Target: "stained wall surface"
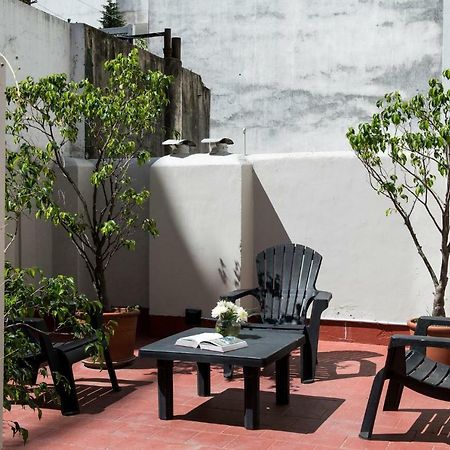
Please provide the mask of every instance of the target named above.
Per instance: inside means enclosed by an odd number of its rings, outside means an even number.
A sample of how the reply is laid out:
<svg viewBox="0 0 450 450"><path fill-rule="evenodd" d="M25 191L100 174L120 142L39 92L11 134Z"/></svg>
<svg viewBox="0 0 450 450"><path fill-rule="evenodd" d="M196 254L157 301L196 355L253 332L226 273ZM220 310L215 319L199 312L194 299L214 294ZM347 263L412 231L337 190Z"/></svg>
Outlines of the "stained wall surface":
<svg viewBox="0 0 450 450"><path fill-rule="evenodd" d="M345 133L348 127L368 118L374 112L376 100L386 92L397 90L409 95L425 87L429 78L440 74L442 68L443 0L398 0L394 1L340 0L329 1L291 0L226 0L222 1L200 0L148 0L148 11L143 8L140 16L135 12L129 19L141 22L148 16L152 31L170 27L173 35L182 36L182 64L200 74L212 93L211 134L229 136L237 142L234 151L243 153L242 128L247 130L247 153L268 153L347 150ZM119 0L120 4L130 9L130 0ZM151 51L158 52L157 43L150 41Z"/></svg>

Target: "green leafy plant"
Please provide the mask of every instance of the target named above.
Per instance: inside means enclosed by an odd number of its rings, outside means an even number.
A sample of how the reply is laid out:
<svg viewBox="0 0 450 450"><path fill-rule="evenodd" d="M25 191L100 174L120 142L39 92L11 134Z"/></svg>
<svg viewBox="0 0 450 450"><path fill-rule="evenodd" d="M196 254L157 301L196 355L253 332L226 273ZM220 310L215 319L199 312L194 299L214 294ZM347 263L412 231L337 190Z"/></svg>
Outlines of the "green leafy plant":
<svg viewBox="0 0 450 450"><path fill-rule="evenodd" d="M167 94L170 78L157 71L143 71L140 67L136 48L127 57L121 54L104 64L108 80L106 87L97 87L87 80L79 82L68 81L65 74L54 74L36 81L29 77L15 87L7 88L7 99L11 107L7 112L7 132L12 135L19 151L8 152L9 180L15 192L8 200L10 211L19 213L23 206L35 208L37 217L49 220L65 230L85 264L99 299L108 311L111 306L106 286L105 273L113 257L121 248L134 249L135 241L132 237L137 228L157 236L156 224L152 219L140 217L140 210L151 194L147 189L136 190L132 185L128 171L133 161L142 166L150 159L150 152L137 144L144 134L153 132L168 100ZM82 191L65 166L65 153L70 145L77 141L80 123L84 123L85 130L95 144L89 191ZM57 175L66 181L66 193L71 190L81 206L81 211L68 211L63 197L54 195L54 185ZM43 140L44 146L35 145L37 138Z"/></svg>
<svg viewBox="0 0 450 450"><path fill-rule="evenodd" d="M43 332L34 328L24 319L35 316L53 320L53 329L50 334L66 334L70 331L71 335L78 337L97 336L100 342L104 337L101 331L93 326L91 319L101 312L102 306L100 302L94 302L77 293L73 279L62 275L50 278L44 277L42 271L33 268L25 269L15 268L7 261L4 272L5 281L4 308L4 369L3 408L10 411L12 406L16 404L31 408L37 412L40 420L42 413L40 406L43 400L51 398L56 399L54 392L44 380L48 376L46 367L39 368L42 381L34 385L33 367L29 359L40 352L39 344L33 339L33 333ZM28 430L15 421L7 421L14 435L19 434L26 443L28 437ZM65 383L61 376L60 383Z"/></svg>
<svg viewBox="0 0 450 450"><path fill-rule="evenodd" d="M118 6L116 1L112 0L107 0L107 3L103 5L102 17L99 21L103 28L108 28L121 27L126 25L126 22Z"/></svg>
<svg viewBox="0 0 450 450"><path fill-rule="evenodd" d="M434 296L432 312L433 316L445 316L445 294L448 282L450 246L449 236L450 228L450 91L445 89L442 82L437 79L430 79L428 92L419 93L410 99L405 99L397 92L387 94L377 102L378 112L373 115L370 122L359 124L357 130L350 128L347 133L347 137L356 155L362 163L368 173L371 185L377 193L388 198L394 207L387 210L387 215L395 211L400 215L432 280L434 288ZM429 235L433 230L437 237L438 246L431 250L433 258L425 250L423 244L423 235L419 234L417 224L419 209L428 217L430 226L425 231ZM450 69L443 72L444 79L450 80ZM440 253L439 265L433 266L433 260Z"/></svg>

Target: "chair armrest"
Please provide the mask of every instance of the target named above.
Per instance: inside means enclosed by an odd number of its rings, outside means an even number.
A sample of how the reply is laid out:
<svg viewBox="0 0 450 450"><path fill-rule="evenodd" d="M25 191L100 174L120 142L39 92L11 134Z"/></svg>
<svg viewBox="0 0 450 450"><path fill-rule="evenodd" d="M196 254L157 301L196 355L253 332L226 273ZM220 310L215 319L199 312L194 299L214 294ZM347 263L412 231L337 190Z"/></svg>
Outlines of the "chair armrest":
<svg viewBox="0 0 450 450"><path fill-rule="evenodd" d="M327 308L330 300L331 300L332 296L333 295L329 292L325 291L317 291L317 292L313 299L313 302L322 302L326 304L326 306Z"/></svg>
<svg viewBox="0 0 450 450"><path fill-rule="evenodd" d="M450 338L435 337L414 335L393 335L390 341L389 348L393 348L406 346L419 347L429 347L446 348L450 348Z"/></svg>
<svg viewBox="0 0 450 450"><path fill-rule="evenodd" d="M308 329L313 330L316 337L318 340L320 323L322 313L328 308L332 295L330 292L324 291L317 291L311 301L312 305L310 321L309 322Z"/></svg>
<svg viewBox="0 0 450 450"><path fill-rule="evenodd" d="M221 300L225 300L233 302L245 296L250 295L254 296L255 297L259 300L259 289L257 288L254 288L250 289L241 289L232 291L224 295L221 295L220 298Z"/></svg>
<svg viewBox="0 0 450 450"><path fill-rule="evenodd" d="M423 316L418 319L415 335L426 336L427 334L427 330L430 325L450 326L450 317L439 317Z"/></svg>

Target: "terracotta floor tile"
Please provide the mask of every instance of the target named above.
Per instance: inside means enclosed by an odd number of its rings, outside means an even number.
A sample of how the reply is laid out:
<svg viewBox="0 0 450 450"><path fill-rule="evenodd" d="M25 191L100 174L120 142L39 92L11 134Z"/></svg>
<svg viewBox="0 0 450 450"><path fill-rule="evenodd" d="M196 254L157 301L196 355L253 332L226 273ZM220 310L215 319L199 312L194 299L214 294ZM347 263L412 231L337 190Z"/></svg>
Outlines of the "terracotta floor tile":
<svg viewBox="0 0 450 450"><path fill-rule="evenodd" d="M291 359L291 396L289 406L277 406L275 400L275 380L273 366L264 370L261 379L261 430L246 430L243 426L243 405L244 399L242 369L236 367L234 380L224 380L222 366L212 366L211 381L212 396L204 398L197 397L195 364L175 364L174 371L175 420L163 421L158 419L157 376L155 360L137 359L131 367L117 370L121 392L111 392L106 371L100 372L86 368L80 364L73 365L82 414L64 418L57 409L44 408L41 421L33 411L14 407L11 413L5 413L5 419L17 420L29 430L30 438L24 450L133 449L158 450L170 449L205 450L213 448L271 450L352 449L419 449L441 450L449 447L450 429L450 415L448 404L424 397L405 389L399 412L383 412L381 403L375 424L373 441L360 440L358 435L373 377L384 362L386 347L366 344L321 341L316 383L302 384L299 378L299 353L295 352ZM3 426L4 448L24 448L20 438L12 438L8 429Z"/></svg>

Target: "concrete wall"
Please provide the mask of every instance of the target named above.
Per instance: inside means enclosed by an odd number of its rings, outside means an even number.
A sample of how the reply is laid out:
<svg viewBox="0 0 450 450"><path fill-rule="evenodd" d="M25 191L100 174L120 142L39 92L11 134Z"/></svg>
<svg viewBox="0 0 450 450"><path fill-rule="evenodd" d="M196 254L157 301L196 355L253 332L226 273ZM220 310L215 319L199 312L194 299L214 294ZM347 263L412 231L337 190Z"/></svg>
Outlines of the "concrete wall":
<svg viewBox="0 0 450 450"><path fill-rule="evenodd" d="M210 91L203 83L199 75L182 67L181 62L174 58L161 58L147 51L139 50L139 57L142 67L147 70L158 70L174 77L168 92L169 103L157 126L156 133L145 135L142 140L142 145L150 149L153 156L161 156L165 154L165 149L161 146L162 141L170 137L174 137L176 133L197 143L199 150L208 151L199 143L202 139L209 136L210 98ZM107 78L104 69L104 62L115 57L119 53L128 54L133 47L130 43L110 36L96 29L79 24L73 26L72 34L76 34L80 37L74 41L75 46L80 41L85 43L84 47L79 50L80 55L85 56L83 78L89 78L96 86L106 86ZM95 143L88 140L86 144L86 151L90 156L95 152Z"/></svg>
<svg viewBox="0 0 450 450"><path fill-rule="evenodd" d="M252 202L251 189L252 167L246 160L236 155L228 157L217 157L206 155L194 155L187 158L164 157L154 163L150 172L150 186L152 194L150 205L150 215L156 219L161 236L150 242L149 306L151 314L183 316L185 308L201 308L204 315L209 316L212 307L220 294L252 283L252 268L253 242L245 234L252 221Z"/></svg>
<svg viewBox="0 0 450 450"><path fill-rule="evenodd" d="M22 79L29 75L38 78L52 73L61 72L70 73L71 68L70 51L70 24L16 0L2 0L0 8L0 50L12 64L18 79ZM7 73L7 84L12 84L13 79L11 73Z"/></svg>
<svg viewBox="0 0 450 450"><path fill-rule="evenodd" d="M212 90L211 135L232 137L237 143L233 151L242 152L242 128L247 127L247 152L255 153L346 150L345 132L348 127L368 118L372 113L376 99L388 91L399 89L409 95L426 86L429 77L439 75L442 68L443 0L407 0L389 1L341 0L323 2L306 0L229 0L213 2L209 0L148 0L148 10L129 18L142 22L148 14L152 31L172 27L172 35L182 36L182 65L202 74L205 84ZM150 50L159 54L160 44L152 39ZM131 5L129 0L119 0L120 5Z"/></svg>
<svg viewBox="0 0 450 450"><path fill-rule="evenodd" d="M0 8L0 52L4 54L12 66L17 79L20 80L30 75L37 78L53 73L71 73L70 44L70 25L52 16L16 0L2 0ZM51 258L51 227L43 222L35 223L24 217L20 225L22 240L12 247L9 257L15 260L20 266L33 266L39 261L40 266L47 273L51 273L53 266ZM6 75L7 85L12 85L14 81L12 73L8 71Z"/></svg>
<svg viewBox="0 0 450 450"><path fill-rule="evenodd" d="M396 215L386 218L384 212L389 205L371 190L359 161L350 153L310 153L254 155L245 159L236 155L217 157L202 155L177 160L162 158L153 165L150 174L152 193L150 211L159 224L161 236L150 244L150 312L154 314L183 316L185 307L200 307L206 317L220 294L237 287L254 286L254 255L266 247L282 242L294 242L309 245L324 256L317 288L332 291L333 300L325 317L337 319L404 323L406 316L429 313L431 309L433 285L404 227ZM439 255L438 239L429 234L425 242L426 249L434 244L435 256ZM430 231L425 217L419 217L419 231Z"/></svg>
<svg viewBox="0 0 450 450"><path fill-rule="evenodd" d="M155 240L144 234L138 235L136 252L124 251L117 256L106 278L114 304L139 304L149 308L153 315L183 316L185 308L200 308L207 317L220 295L232 289L255 286L254 260L256 253L268 246L284 242L302 243L315 249L324 256L317 287L333 292L333 300L325 316L334 319L404 323L406 317L431 312L433 285L398 215L386 217L385 211L389 204L371 190L360 162L350 153L337 152L323 153L305 152L288 154L253 155L246 158L240 155L214 156L200 154L182 158L168 156L157 158L143 168L133 168L133 177L137 186L148 185L153 195L143 212L156 219L160 234ZM90 288L83 264L67 251L67 236L55 236L53 256L65 273L76 273L81 288L88 293ZM431 233L427 217L418 214L418 233L425 236L424 248L436 257L431 259L435 264L439 255L439 239ZM86 187L90 169L89 162L72 159L67 164L77 175L80 185ZM246 300L246 307L255 306Z"/></svg>

